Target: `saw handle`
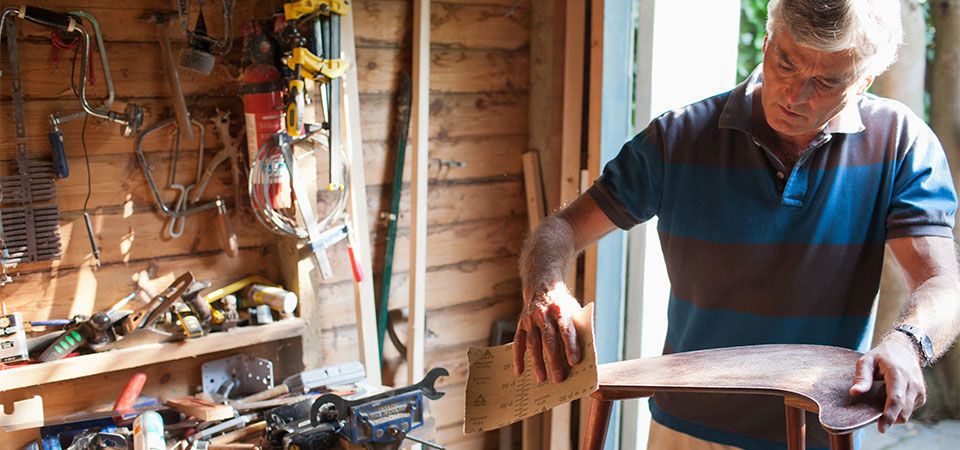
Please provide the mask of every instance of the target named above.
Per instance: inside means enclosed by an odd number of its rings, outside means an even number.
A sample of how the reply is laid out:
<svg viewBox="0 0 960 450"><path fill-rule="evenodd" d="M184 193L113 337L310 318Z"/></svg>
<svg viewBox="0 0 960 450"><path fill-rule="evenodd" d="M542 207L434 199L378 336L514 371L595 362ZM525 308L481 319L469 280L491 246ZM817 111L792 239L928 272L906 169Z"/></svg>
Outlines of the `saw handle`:
<svg viewBox="0 0 960 450"><path fill-rule="evenodd" d="M55 12L47 9L31 6L23 6L18 13L20 18L40 25L58 29L68 32L73 32L77 24L75 19L68 14Z"/></svg>

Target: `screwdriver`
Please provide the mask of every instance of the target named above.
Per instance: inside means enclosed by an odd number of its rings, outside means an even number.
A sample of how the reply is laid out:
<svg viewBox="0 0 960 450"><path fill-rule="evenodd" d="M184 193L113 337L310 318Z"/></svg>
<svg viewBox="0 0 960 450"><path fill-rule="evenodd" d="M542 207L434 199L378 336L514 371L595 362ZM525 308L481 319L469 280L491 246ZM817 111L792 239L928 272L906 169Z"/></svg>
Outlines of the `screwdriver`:
<svg viewBox="0 0 960 450"><path fill-rule="evenodd" d="M69 169L66 158L64 148L63 135L58 126L59 121L54 114L49 116L51 126L51 130L48 134L48 138L50 143L55 170L57 178L67 178L69 175Z"/></svg>

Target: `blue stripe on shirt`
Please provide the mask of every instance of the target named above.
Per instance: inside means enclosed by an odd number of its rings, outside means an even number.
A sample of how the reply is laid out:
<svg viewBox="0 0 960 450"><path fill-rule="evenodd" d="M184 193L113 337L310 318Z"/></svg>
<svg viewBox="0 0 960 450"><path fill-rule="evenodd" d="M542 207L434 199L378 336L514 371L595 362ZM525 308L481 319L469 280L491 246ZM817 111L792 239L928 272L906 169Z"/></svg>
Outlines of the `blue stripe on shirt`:
<svg viewBox="0 0 960 450"><path fill-rule="evenodd" d="M883 242L885 238L885 221L890 186L882 186L879 166L842 167L828 170L797 170L792 176L806 178L807 184L803 207L790 207L782 204L771 173L767 170L722 168L668 163L665 170L667 174L660 214L659 230L681 237L713 242L754 243L858 244L868 242ZM633 204L633 199L624 199L627 205ZM872 204L873 208L862 208L863 204Z"/></svg>
<svg viewBox="0 0 960 450"><path fill-rule="evenodd" d="M870 348L875 316L862 317L850 316L831 318L789 318L760 316L731 310L711 309L701 309L689 302L678 299L671 292L668 308L667 344L675 353L713 348L761 344L811 344L837 346L865 352Z"/></svg>

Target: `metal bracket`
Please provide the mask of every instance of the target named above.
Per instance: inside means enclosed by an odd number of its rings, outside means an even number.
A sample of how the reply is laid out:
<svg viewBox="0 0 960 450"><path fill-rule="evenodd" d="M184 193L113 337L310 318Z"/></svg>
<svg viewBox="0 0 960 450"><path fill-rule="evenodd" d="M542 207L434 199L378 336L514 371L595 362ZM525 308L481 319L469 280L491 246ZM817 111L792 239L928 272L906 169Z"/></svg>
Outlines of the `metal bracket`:
<svg viewBox="0 0 960 450"><path fill-rule="evenodd" d="M201 368L203 392L211 394L220 394L225 397L250 395L274 387L273 366L271 361L261 358L254 357L244 354L240 354L204 363Z"/></svg>

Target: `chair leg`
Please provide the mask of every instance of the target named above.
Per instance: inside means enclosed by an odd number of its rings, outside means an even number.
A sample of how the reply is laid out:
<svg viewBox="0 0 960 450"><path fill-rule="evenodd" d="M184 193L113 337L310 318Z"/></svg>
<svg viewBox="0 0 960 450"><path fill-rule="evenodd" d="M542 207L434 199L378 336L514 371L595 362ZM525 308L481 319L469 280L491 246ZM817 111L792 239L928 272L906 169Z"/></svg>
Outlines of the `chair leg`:
<svg viewBox="0 0 960 450"><path fill-rule="evenodd" d="M830 446L831 450L851 450L854 448L853 443L853 433L846 433L844 434L830 434Z"/></svg>
<svg viewBox="0 0 960 450"><path fill-rule="evenodd" d="M786 416L787 448L790 450L805 450L805 414L804 410L790 406L785 406Z"/></svg>
<svg viewBox="0 0 960 450"><path fill-rule="evenodd" d="M605 439L605 434L607 430L613 404L612 401L601 400L594 398L590 398L591 402L582 449L585 450L599 450L603 448Z"/></svg>

